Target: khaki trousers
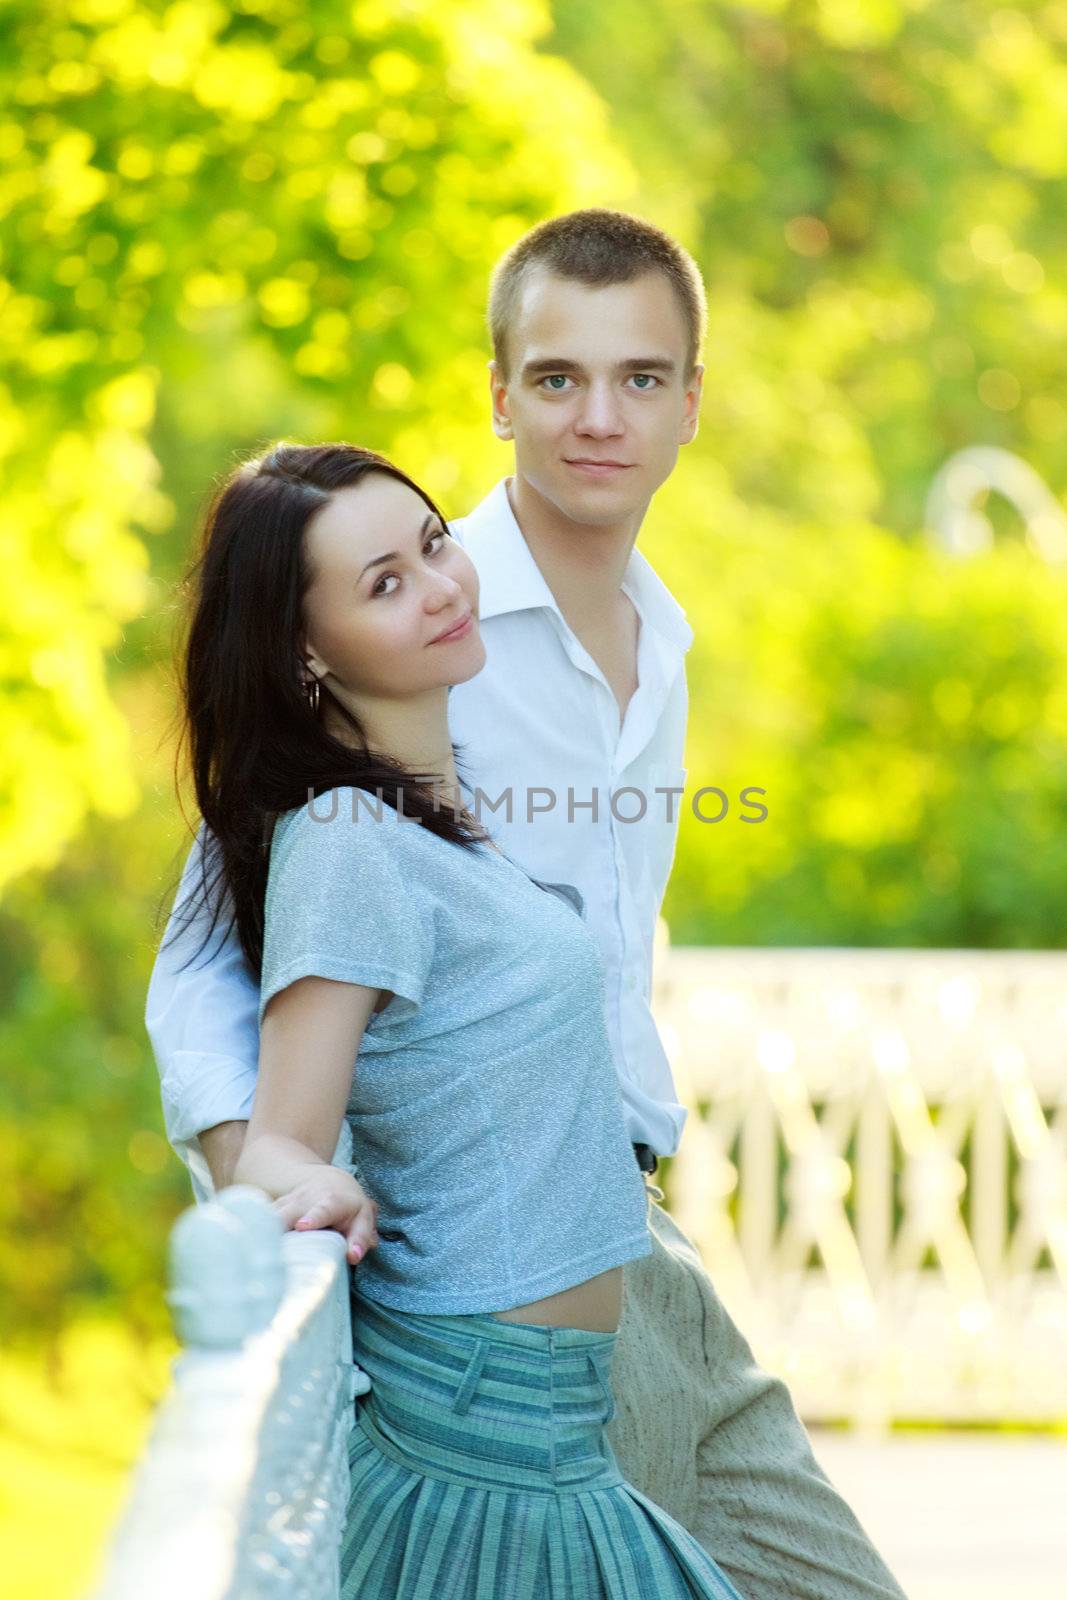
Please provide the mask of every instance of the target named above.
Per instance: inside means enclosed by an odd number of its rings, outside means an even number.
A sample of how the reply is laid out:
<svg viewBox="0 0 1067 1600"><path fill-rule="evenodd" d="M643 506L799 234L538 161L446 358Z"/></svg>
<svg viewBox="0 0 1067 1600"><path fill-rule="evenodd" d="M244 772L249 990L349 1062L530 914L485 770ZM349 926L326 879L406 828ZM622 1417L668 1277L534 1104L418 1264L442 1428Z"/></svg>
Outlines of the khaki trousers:
<svg viewBox="0 0 1067 1600"><path fill-rule="evenodd" d="M855 1517L817 1463L785 1384L758 1368L748 1344L721 1303L696 1248L653 1196L661 1192L648 1180L652 1255L625 1264L623 1308L611 1374L617 1411L606 1432L625 1478L678 1520L727 1573L746 1600L903 1600L903 1593Z"/></svg>

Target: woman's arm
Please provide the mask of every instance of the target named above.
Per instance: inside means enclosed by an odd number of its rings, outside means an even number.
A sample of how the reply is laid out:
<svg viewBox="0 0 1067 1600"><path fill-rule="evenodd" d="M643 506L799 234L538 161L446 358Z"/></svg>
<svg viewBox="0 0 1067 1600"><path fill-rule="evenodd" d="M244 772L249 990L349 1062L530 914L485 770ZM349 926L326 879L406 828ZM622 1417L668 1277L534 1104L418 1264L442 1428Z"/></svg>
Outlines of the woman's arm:
<svg viewBox="0 0 1067 1600"><path fill-rule="evenodd" d="M381 991L361 985L306 975L273 995L264 1011L260 1032L258 1081L248 1130L235 1172L235 1181L261 1187L275 1200L275 1208L287 1228L335 1228L347 1237L350 1259L357 1259L378 1241L376 1226L377 1206L351 1175L330 1165L351 1086L357 1050Z"/></svg>

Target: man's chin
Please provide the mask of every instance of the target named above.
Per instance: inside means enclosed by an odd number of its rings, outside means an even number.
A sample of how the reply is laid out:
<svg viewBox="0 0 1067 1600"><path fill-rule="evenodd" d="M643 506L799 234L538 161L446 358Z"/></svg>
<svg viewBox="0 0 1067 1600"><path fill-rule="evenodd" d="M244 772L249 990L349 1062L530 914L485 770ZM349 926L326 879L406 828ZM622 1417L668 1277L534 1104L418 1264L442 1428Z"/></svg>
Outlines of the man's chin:
<svg viewBox="0 0 1067 1600"><path fill-rule="evenodd" d="M642 515L650 497L647 492L637 493L635 480L625 481L629 474L621 472L617 480L594 480L578 485L571 483L557 485L549 496L559 512L571 522L589 526L613 526Z"/></svg>

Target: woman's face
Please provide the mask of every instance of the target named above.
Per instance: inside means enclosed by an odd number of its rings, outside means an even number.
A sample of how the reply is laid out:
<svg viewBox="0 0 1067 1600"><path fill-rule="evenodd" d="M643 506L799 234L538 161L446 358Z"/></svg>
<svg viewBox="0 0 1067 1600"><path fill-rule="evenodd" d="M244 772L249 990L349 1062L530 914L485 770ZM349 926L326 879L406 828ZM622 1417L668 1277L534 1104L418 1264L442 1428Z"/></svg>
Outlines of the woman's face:
<svg viewBox="0 0 1067 1600"><path fill-rule="evenodd" d="M305 530L306 550L313 577L304 601L305 658L311 671L354 710L369 702L404 700L472 678L484 665L485 653L477 621L478 579L473 563L415 491L387 474L374 471L357 484L335 491L327 504L314 513Z"/></svg>

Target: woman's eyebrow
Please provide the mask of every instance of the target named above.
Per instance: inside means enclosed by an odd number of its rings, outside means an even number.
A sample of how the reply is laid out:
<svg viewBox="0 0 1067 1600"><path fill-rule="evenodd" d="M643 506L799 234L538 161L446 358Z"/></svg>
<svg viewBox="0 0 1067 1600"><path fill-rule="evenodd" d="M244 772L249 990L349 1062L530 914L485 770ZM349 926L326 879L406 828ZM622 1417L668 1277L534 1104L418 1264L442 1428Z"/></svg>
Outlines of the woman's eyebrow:
<svg viewBox="0 0 1067 1600"><path fill-rule="evenodd" d="M396 551L392 551L375 558L366 564L359 575L360 580L367 571L375 567L394 561L402 559L401 554ZM419 539L423 536L431 524L438 520L433 513L428 513L421 525L419 531Z"/></svg>

